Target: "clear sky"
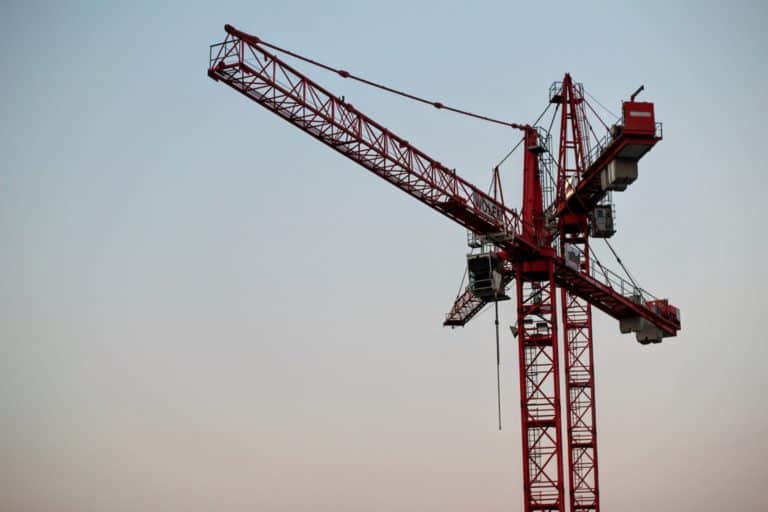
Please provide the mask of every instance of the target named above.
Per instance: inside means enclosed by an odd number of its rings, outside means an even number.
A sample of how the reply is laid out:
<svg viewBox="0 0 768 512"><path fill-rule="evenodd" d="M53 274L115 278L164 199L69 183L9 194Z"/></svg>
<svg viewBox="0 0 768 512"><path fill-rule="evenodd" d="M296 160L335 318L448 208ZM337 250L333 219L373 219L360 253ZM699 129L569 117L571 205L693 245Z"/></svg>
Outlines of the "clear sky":
<svg viewBox="0 0 768 512"><path fill-rule="evenodd" d="M521 507L521 463L516 359L509 334L502 339L504 430L497 433L492 317L486 312L464 330L445 330L440 323L459 286L466 250L463 230L207 76L208 45L223 39L225 22L346 69L454 105L512 121L532 122L546 105L548 86L567 71L613 111L640 83L664 125L664 141L641 161L639 180L617 199L616 248L642 285L682 307L681 336L647 348L620 334L616 322L599 313L595 325L601 494L605 510L762 511L768 480L768 340L765 333L766 181L765 119L768 115L768 9L763 2L412 2L250 2L1 3L0 162L0 510L12 512L235 511L510 511ZM303 66L309 74L476 184L487 185L491 166L516 142L516 133L396 99ZM517 205L521 191L519 157L503 167L507 201ZM504 325L512 322L512 304L502 307Z"/></svg>

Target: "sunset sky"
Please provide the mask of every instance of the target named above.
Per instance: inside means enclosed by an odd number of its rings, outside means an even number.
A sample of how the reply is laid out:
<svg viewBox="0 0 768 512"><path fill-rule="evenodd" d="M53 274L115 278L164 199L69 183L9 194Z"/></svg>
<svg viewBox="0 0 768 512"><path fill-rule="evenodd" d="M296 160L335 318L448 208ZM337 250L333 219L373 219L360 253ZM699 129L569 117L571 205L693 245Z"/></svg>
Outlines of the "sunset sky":
<svg viewBox="0 0 768 512"><path fill-rule="evenodd" d="M664 140L640 161L640 177L626 192L615 195L618 232L611 242L642 286L682 308L683 331L660 345L642 346L602 312L594 315L601 497L604 511L763 511L768 481L768 370L766 232L768 77L768 9L764 2L324 2L3 2L0 6L2 98L0 102L0 510L11 512L393 511L402 512L518 511L523 506L516 345L506 327L514 321L512 302L501 305L503 432L496 431L496 381L492 312L485 312L463 330L440 325L459 288L467 250L464 230L206 75L209 45L223 40L225 23L354 73L459 107L515 122L533 122L546 105L549 85L569 72L601 103L615 112L640 84L664 126ZM307 74L472 182L487 187L491 169L519 138L517 132L415 104L297 63ZM520 206L522 156L516 153L502 168L507 203ZM618 266L601 246L600 259Z"/></svg>

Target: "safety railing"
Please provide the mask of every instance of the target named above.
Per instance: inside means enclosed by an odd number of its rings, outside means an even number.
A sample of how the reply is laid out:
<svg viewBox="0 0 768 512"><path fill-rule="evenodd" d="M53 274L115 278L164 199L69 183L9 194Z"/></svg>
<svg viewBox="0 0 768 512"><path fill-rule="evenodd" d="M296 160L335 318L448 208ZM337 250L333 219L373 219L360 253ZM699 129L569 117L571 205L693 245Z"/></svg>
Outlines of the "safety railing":
<svg viewBox="0 0 768 512"><path fill-rule="evenodd" d="M553 99L554 98L560 94L561 94L562 88L562 81L556 81L551 84L551 85L549 89L549 97L548 99L551 103Z"/></svg>
<svg viewBox="0 0 768 512"><path fill-rule="evenodd" d="M609 128L606 134L593 145L587 153L587 166L591 165L622 132L624 127L623 118L621 120ZM656 122L655 125L654 136L659 139L663 138L663 124L660 122Z"/></svg>
<svg viewBox="0 0 768 512"><path fill-rule="evenodd" d="M629 299L639 304L654 300L658 300L658 298L643 288L639 286L603 265L596 257L591 250L589 274L590 278L610 288L624 297ZM552 246L557 254L562 254L561 247L562 240L556 236L552 241ZM568 246L579 251L579 264L577 270L581 272L581 263L585 259L580 247L576 246Z"/></svg>
<svg viewBox="0 0 768 512"><path fill-rule="evenodd" d="M590 277L603 284L609 287L621 295L637 303L642 304L650 300L659 300L654 295L614 272L604 266L595 259L590 260Z"/></svg>

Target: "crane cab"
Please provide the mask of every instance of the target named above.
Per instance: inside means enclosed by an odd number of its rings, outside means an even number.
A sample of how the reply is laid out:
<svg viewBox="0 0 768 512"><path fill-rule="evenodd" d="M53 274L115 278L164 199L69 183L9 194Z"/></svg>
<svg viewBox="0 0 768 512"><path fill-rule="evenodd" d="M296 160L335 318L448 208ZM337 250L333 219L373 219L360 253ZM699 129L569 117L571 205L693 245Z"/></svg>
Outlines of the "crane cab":
<svg viewBox="0 0 768 512"><path fill-rule="evenodd" d="M471 254L467 255L467 264L469 283L469 287L475 296L488 302L492 302L510 299L504 292L503 273L503 262L495 253L488 252L477 254Z"/></svg>
<svg viewBox="0 0 768 512"><path fill-rule="evenodd" d="M607 204L599 204L593 209L589 216L590 237L598 238L610 238L615 234L613 205L609 203Z"/></svg>

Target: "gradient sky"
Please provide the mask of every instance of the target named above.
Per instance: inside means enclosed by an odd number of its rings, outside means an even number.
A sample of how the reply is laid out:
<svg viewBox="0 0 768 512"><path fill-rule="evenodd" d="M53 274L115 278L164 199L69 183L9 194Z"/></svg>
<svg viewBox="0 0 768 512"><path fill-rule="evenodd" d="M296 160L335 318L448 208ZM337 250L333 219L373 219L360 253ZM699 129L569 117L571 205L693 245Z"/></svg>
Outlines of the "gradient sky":
<svg viewBox="0 0 768 512"><path fill-rule="evenodd" d="M225 22L348 70L457 106L513 121L532 122L546 105L548 86L568 71L612 111L641 83L664 126L665 140L641 161L639 180L616 199L618 232L613 243L642 285L682 307L681 336L647 348L620 334L616 321L598 313L595 326L601 496L605 511L762 511L768 482L768 340L765 333L766 180L765 119L768 115L768 9L763 2L643 2L632 8L619 2L248 2L185 2L1 3L0 8L2 83L0 129L0 510L12 512L408 511L518 511L522 502L517 372L511 336L502 338L504 430L497 433L492 315L485 313L464 330L440 327L464 271L465 231L205 75L209 44L223 40ZM307 73L470 180L485 187L492 167L518 137L508 130L392 98L304 66ZM503 167L508 203L520 201L520 164L517 156ZM512 321L512 304L502 307L504 325Z"/></svg>

